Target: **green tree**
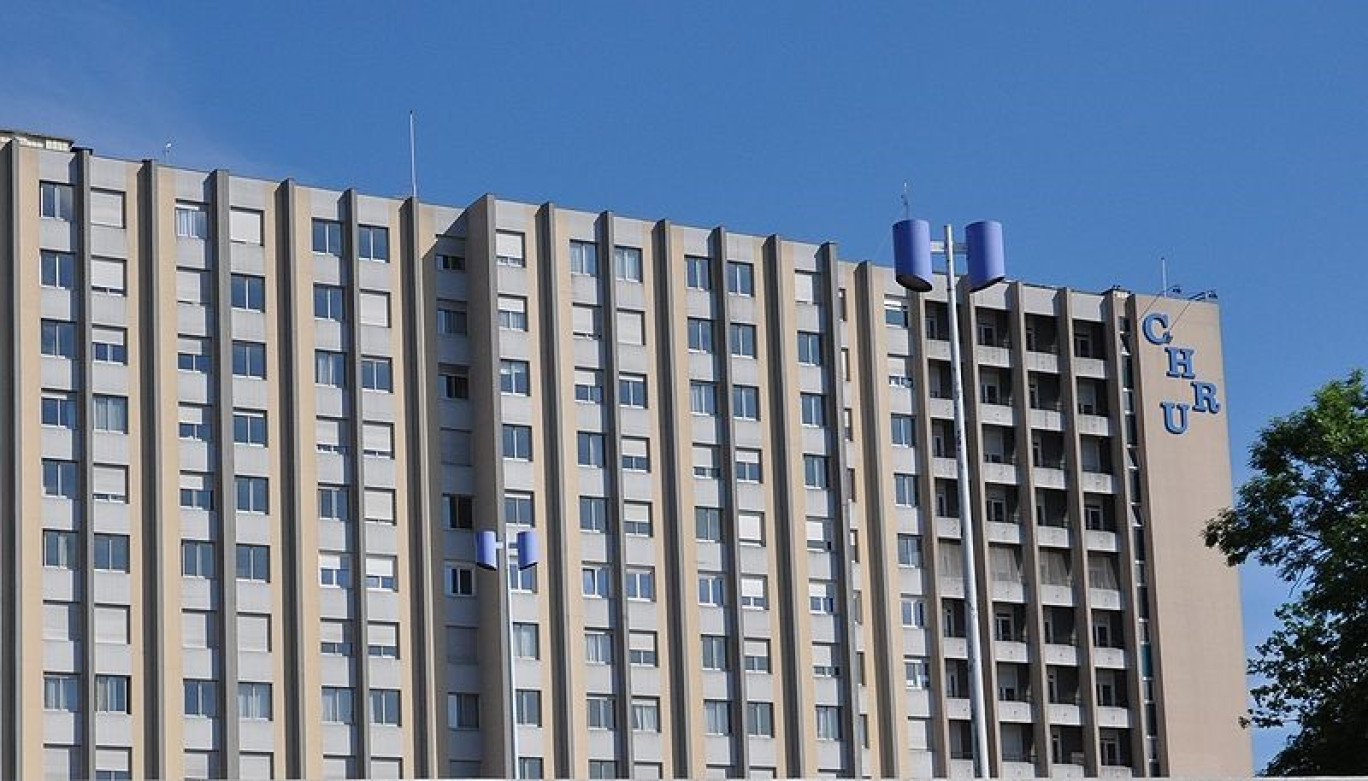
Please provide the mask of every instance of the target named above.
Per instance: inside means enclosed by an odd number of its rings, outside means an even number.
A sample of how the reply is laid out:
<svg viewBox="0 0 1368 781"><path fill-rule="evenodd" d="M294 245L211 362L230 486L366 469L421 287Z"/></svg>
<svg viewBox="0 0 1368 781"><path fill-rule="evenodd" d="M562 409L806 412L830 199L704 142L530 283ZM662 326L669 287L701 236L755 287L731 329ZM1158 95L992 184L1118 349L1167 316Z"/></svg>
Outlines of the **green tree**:
<svg viewBox="0 0 1368 781"><path fill-rule="evenodd" d="M1290 599L1275 612L1283 624L1258 647L1248 669L1263 682L1252 690L1253 706L1246 723L1261 727L1290 726L1297 730L1264 772L1269 775L1368 775L1368 395L1362 371L1353 371L1347 379L1331 382L1315 393L1312 405L1269 423L1251 449L1250 465L1254 474L1238 491L1237 504L1206 524L1205 544L1219 549L1233 566L1251 559L1276 570L1291 586Z"/></svg>

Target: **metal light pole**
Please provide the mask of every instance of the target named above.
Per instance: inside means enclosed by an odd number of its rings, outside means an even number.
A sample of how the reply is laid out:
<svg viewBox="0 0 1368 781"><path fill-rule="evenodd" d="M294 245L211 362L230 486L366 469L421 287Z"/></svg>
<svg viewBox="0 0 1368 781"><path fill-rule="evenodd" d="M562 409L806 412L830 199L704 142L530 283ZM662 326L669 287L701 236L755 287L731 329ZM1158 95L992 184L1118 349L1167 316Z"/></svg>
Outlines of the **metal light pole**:
<svg viewBox="0 0 1368 781"><path fill-rule="evenodd" d="M979 630L978 579L975 556L975 525L969 485L970 474L967 456L962 361L958 319L958 286L954 258L957 252L967 255L969 267L969 296L1002 280L1004 276L1002 232L1000 223L989 221L976 222L966 226L966 244L955 243L953 225L945 225L944 242L931 242L928 222L923 220L904 219L893 226L896 280L910 292L925 293L933 288L932 253L943 254L947 263L949 324L959 511L964 575L966 633L971 706L971 727L973 735L975 777L989 778L988 746L982 653Z"/></svg>
<svg viewBox="0 0 1368 781"><path fill-rule="evenodd" d="M517 695L516 670L517 656L514 650L514 630L512 572L514 568L520 571L536 566L539 552L537 536L531 531L519 531L516 536L516 544L499 541L496 531L486 530L477 534L477 563L480 568L491 571L499 571L499 550L503 548L505 569L502 575L505 596L508 609L508 619L503 627L508 653L506 661L511 709L509 716L509 742L513 759L512 779L520 779L519 726L517 719Z"/></svg>

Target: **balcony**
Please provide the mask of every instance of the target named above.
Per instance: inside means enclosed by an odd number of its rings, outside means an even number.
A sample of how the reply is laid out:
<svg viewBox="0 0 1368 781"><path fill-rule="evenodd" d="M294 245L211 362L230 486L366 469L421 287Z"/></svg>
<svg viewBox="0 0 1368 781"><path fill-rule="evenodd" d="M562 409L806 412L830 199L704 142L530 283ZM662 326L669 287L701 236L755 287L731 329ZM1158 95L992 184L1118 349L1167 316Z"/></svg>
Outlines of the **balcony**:
<svg viewBox="0 0 1368 781"><path fill-rule="evenodd" d="M1036 533L1038 544L1043 547L1050 547L1069 548L1071 544L1071 533L1067 527L1050 524L1037 526Z"/></svg>
<svg viewBox="0 0 1368 781"><path fill-rule="evenodd" d="M1005 403L981 403L978 410L980 423L998 425L1009 427L1015 427L1015 413L1009 400Z"/></svg>
<svg viewBox="0 0 1368 781"><path fill-rule="evenodd" d="M1123 601L1121 592L1116 590L1093 588L1089 588L1089 606L1097 609L1116 610L1121 610L1123 605Z"/></svg>
<svg viewBox="0 0 1368 781"><path fill-rule="evenodd" d="M1068 488L1067 474L1062 467L1062 462L1055 462L1055 465L1045 466L1038 466L1033 469L1033 480L1037 488L1064 490Z"/></svg>
<svg viewBox="0 0 1368 781"><path fill-rule="evenodd" d="M1052 409L1045 409L1034 406L1030 411L1030 428L1059 432L1063 431L1063 416L1059 411Z"/></svg>
<svg viewBox="0 0 1368 781"><path fill-rule="evenodd" d="M987 522L987 535L989 542L1016 544L1021 544L1021 528L1018 523L991 522Z"/></svg>
<svg viewBox="0 0 1368 781"><path fill-rule="evenodd" d="M1104 416L1080 413L1075 418L1075 423L1080 435L1111 436L1113 428L1110 419Z"/></svg>
<svg viewBox="0 0 1368 781"><path fill-rule="evenodd" d="M1061 703L1049 703L1047 707L1047 715L1051 724L1065 726L1077 726L1083 724L1081 709L1077 704Z"/></svg>
<svg viewBox="0 0 1368 781"><path fill-rule="evenodd" d="M1107 728L1129 728L1131 724L1130 714L1129 710L1123 707L1109 706L1098 706L1095 710L1098 727Z"/></svg>
<svg viewBox="0 0 1368 781"><path fill-rule="evenodd" d="M1101 359L1081 357L1074 356L1072 359L1073 366L1075 373L1078 377L1084 377L1096 379L1106 379L1107 375L1106 365L1105 361Z"/></svg>
<svg viewBox="0 0 1368 781"><path fill-rule="evenodd" d="M944 707L946 718L954 720L969 720L971 711L970 700L966 698L957 698L952 695L948 695L944 701Z"/></svg>
<svg viewBox="0 0 1368 781"><path fill-rule="evenodd" d="M1114 475L1095 471L1089 471L1089 467L1085 465L1081 477L1081 486L1083 491L1087 493L1112 494L1116 492ZM1043 485L1039 487L1055 487Z"/></svg>
<svg viewBox="0 0 1368 781"><path fill-rule="evenodd" d="M1013 640L995 640L993 647L993 658L998 662L1029 663L1029 649L1027 643Z"/></svg>
<svg viewBox="0 0 1368 781"><path fill-rule="evenodd" d="M1086 548L1091 551L1118 552L1118 546L1117 535L1113 532L1105 531L1089 530L1085 532L1085 540Z"/></svg>
<svg viewBox="0 0 1368 781"><path fill-rule="evenodd" d="M1085 776L1082 753L1079 752L1076 763L1051 763L1049 773L1051 778L1081 778Z"/></svg>
<svg viewBox="0 0 1368 781"><path fill-rule="evenodd" d="M997 705L998 709L998 717L1000 721L1012 723L1032 723L1034 719L1034 709L1028 701L1015 701L999 700Z"/></svg>
<svg viewBox="0 0 1368 781"><path fill-rule="evenodd" d="M1073 600L1072 587L1067 585L1041 584L1039 589L1041 604L1060 606L1073 606Z"/></svg>
<svg viewBox="0 0 1368 781"><path fill-rule="evenodd" d="M1003 368L1009 368L1011 364L1011 350L1007 347L983 345L977 345L975 349L976 360L978 364Z"/></svg>
<svg viewBox="0 0 1368 781"><path fill-rule="evenodd" d="M1093 665L1098 668L1117 669L1125 669L1127 665L1126 653L1124 649L1105 647L1094 647L1092 653Z"/></svg>
<svg viewBox="0 0 1368 781"><path fill-rule="evenodd" d="M1025 365L1028 371L1033 371L1054 374L1059 374L1059 359L1057 353L1052 350L1048 352L1035 351L1028 348L1025 360Z"/></svg>
<svg viewBox="0 0 1368 781"><path fill-rule="evenodd" d="M1054 643L1045 643L1042 650L1042 658L1045 664L1061 666L1078 666L1078 649L1073 645Z"/></svg>

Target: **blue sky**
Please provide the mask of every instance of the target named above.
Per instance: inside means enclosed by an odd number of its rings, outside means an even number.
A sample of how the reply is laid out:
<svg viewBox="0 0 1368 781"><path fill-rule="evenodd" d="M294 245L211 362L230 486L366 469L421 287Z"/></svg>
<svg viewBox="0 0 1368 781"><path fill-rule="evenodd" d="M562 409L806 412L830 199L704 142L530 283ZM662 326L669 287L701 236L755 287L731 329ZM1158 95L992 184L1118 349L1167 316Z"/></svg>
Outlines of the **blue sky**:
<svg viewBox="0 0 1368 781"><path fill-rule="evenodd" d="M1165 256L1171 280L1191 292L1215 288L1222 302L1229 420L1237 479L1246 474L1244 452L1264 420L1304 404L1313 388L1368 362L1362 287L1368 279L1360 236L1368 217L1368 3L1191 2L946 4L541 2L455 3L7 3L0 60L0 124L72 136L103 154L154 158L170 140L172 163L397 195L408 190L407 111L418 112L420 186L424 199L461 205L484 193L810 240L835 240L844 257L889 260L888 233L904 179L911 179L916 212L936 223L992 218L1005 224L1010 274L1029 280L1099 290L1115 285L1156 293ZM1272 608L1288 591L1264 572L1243 572L1246 630L1251 642L1268 634ZM1262 765L1281 738L1256 735L1256 760Z"/></svg>

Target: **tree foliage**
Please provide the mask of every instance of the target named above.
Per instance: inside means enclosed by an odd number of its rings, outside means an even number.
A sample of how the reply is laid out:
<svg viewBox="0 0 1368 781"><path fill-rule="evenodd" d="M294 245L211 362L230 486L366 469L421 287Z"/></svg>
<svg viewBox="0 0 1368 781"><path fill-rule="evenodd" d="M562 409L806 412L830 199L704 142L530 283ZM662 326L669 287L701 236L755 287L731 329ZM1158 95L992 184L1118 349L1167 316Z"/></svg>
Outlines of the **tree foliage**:
<svg viewBox="0 0 1368 781"><path fill-rule="evenodd" d="M1236 504L1208 523L1203 534L1207 545L1218 548L1233 566L1251 559L1271 568L1292 585L1290 599L1275 612L1282 625L1258 647L1248 669L1262 682L1252 690L1253 705L1247 722L1260 727L1291 726L1297 730L1264 772L1270 775L1368 775L1368 393L1361 370L1345 379L1331 382L1316 392L1311 405L1267 425L1251 449L1252 476L1239 490Z"/></svg>

